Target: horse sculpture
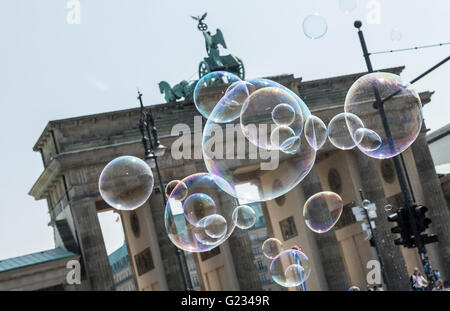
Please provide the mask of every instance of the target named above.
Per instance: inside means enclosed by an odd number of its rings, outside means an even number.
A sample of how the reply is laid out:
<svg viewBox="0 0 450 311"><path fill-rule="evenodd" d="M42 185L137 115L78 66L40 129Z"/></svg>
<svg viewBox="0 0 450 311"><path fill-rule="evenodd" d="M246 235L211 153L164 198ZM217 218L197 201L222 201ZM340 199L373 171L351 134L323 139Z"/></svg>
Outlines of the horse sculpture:
<svg viewBox="0 0 450 311"><path fill-rule="evenodd" d="M159 85L160 93L164 95L166 102L173 102L180 99L184 98L185 99L189 97L192 93L195 87L197 81L188 82L184 80L179 83L171 87L169 83L165 81L161 81L158 85Z"/></svg>

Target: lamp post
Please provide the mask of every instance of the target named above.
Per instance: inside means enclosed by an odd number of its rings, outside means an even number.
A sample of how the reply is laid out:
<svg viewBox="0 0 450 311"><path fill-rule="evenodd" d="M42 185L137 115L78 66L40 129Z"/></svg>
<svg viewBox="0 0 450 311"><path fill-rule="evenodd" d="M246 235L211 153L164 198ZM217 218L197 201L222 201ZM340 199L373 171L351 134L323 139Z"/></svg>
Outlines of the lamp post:
<svg viewBox="0 0 450 311"><path fill-rule="evenodd" d="M420 234L417 229L416 222L414 215L414 203L412 198L413 194L408 177L409 190L408 188L407 181L402 170L401 161L404 163L402 154L398 156L393 157L393 160L397 177L405 203L405 207L409 215L408 219L411 225L415 239L415 243L419 253L423 267L428 279L431 280L431 269L429 260L426 249ZM392 144L392 136L384 109L384 103L388 100L384 99L382 100L377 89L374 86L374 92L375 98L374 109L378 110L381 118L384 130L390 143ZM358 34L367 68L369 73L373 73L373 68L371 62L370 57L361 27L362 27L362 21L354 21L354 27L358 29ZM406 166L403 168L407 176Z"/></svg>
<svg viewBox="0 0 450 311"><path fill-rule="evenodd" d="M139 122L139 129L141 133L143 146L144 146L145 154L144 158L151 168L155 168L159 182L160 189L163 199L164 204L163 208L165 208L167 204L167 200L164 188L161 174L158 163L157 158L164 155L166 147L161 144L158 138L157 130L155 126L153 114L150 108L145 108L142 101L142 94L138 89L138 95L137 99L139 100L141 116ZM189 274L189 272L184 254L179 248L176 248L178 262L180 270L182 274L183 283L185 290L192 290L192 283Z"/></svg>

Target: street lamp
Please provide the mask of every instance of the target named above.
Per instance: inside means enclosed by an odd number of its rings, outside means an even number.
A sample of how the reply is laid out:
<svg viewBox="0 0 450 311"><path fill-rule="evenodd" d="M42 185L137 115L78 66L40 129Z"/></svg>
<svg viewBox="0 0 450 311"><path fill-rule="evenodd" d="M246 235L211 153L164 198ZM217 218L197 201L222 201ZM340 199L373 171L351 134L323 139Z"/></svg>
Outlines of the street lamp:
<svg viewBox="0 0 450 311"><path fill-rule="evenodd" d="M139 122L139 129L141 133L143 146L144 146L145 154L144 159L151 168L155 168L158 177L160 189L163 199L164 204L163 208L165 209L167 202L166 194L165 193L162 178L158 163L157 158L164 155L166 147L159 142L157 130L155 126L153 114L150 108L145 108L142 101L142 93L138 90L138 98L140 105L140 112L141 114ZM185 290L192 290L192 285L187 266L186 259L183 252L178 248L176 248L178 262L182 277Z"/></svg>
<svg viewBox="0 0 450 311"><path fill-rule="evenodd" d="M428 279L431 279L431 273L430 264L425 245L427 241L423 240L417 227L414 215L415 206L414 202L415 200L411 185L402 154L393 158L395 169L403 197L404 198L406 214L415 239L415 244L417 248L426 274ZM374 94L376 99L373 107L378 110L383 123L383 127L389 140L392 141L391 133L384 109L384 103L389 99L395 96L398 93L394 93L382 100L377 89L374 87ZM362 21L354 21L354 27L358 29L358 34L367 68L369 73L373 73L373 68L371 62L370 57L364 37L363 33L361 29L362 25ZM409 83L414 83L450 59L448 57L415 79ZM403 165L404 174L402 170L402 163Z"/></svg>

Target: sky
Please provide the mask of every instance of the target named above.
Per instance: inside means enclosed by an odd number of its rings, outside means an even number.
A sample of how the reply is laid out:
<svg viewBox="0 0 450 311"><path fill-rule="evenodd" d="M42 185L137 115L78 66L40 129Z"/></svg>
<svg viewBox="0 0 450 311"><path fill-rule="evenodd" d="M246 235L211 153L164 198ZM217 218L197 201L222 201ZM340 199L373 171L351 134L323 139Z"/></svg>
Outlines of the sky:
<svg viewBox="0 0 450 311"><path fill-rule="evenodd" d="M450 41L449 0L357 0L357 9L346 13L340 9L339 0L279 0L275 1L259 0L196 1L168 0L80 0L80 24L68 24L67 0L2 0L0 4L0 103L3 110L0 114L0 145L2 149L0 168L0 259L21 255L54 247L52 229L48 227L49 217L46 202L35 200L27 194L43 170L40 154L33 152L32 148L48 121L84 115L137 107L136 87L140 87L145 105L161 103L163 99L156 84L163 79L172 85L184 80L195 79L199 62L206 56L204 40L191 16L209 12L205 22L214 34L216 28L222 29L229 52L242 59L245 65L247 78L261 77L288 73L309 80L366 71L356 30L353 26L354 20L361 19L368 47L371 52L439 43ZM431 104L424 107L424 117L428 128L435 130L448 123L450 92L448 81L450 74L450 63L447 63L416 84L415 89L435 91ZM450 54L450 45L442 47L372 56L374 69L406 65L402 77L408 82ZM109 253L123 243L121 224L115 222L117 215L111 212L100 216L107 247ZM306 37L302 29L303 19L314 12L326 18L328 31L321 39L312 40ZM379 25L371 16L379 6ZM400 40L392 40L392 30L401 35Z"/></svg>

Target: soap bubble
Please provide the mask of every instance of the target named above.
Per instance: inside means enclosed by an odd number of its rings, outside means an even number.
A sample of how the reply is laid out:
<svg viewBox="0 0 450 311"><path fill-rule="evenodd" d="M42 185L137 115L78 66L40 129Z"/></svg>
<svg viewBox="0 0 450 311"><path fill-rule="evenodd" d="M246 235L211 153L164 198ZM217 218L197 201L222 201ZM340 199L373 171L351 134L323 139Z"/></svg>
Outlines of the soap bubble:
<svg viewBox="0 0 450 311"><path fill-rule="evenodd" d="M105 202L114 208L120 210L133 210L139 207L146 202L152 192L154 182L154 178L150 167L142 160L133 156L122 156L113 160L106 165L102 171L99 180L99 191L101 196Z"/></svg>
<svg viewBox="0 0 450 311"><path fill-rule="evenodd" d="M209 236L213 238L220 238L224 236L226 234L227 230L227 222L226 220L223 216L216 214L212 215L210 215L205 217L201 220L199 225L205 228L205 233Z"/></svg>
<svg viewBox="0 0 450 311"><path fill-rule="evenodd" d="M240 116L242 106L248 97L249 95L249 91L248 87L250 84L244 81L236 81L229 86L224 95L218 102L215 107L220 107L222 111L220 115L220 119L215 119L216 122L224 123L232 121L236 119Z"/></svg>
<svg viewBox="0 0 450 311"><path fill-rule="evenodd" d="M339 6L341 10L347 13L352 11L356 9L357 5L357 1L355 0L339 0Z"/></svg>
<svg viewBox="0 0 450 311"><path fill-rule="evenodd" d="M294 135L299 136L303 129L303 114L300 106L294 97L289 93L283 89L278 87L264 87L253 92L244 104L242 108L240 120L243 133L251 143L261 148L272 150L279 149L279 144L275 145L270 144L273 141L267 141L266 133L272 133L274 129L279 127L273 118L273 112L281 103L282 105L280 110L284 111L293 112L289 117L289 128L293 131ZM285 122L288 120L276 120L279 121ZM291 107L289 111L287 107ZM275 112L276 116L279 113Z"/></svg>
<svg viewBox="0 0 450 311"><path fill-rule="evenodd" d="M346 150L353 149L356 144L350 132L350 128L354 132L358 129L364 127L363 123L356 115L352 114L344 113L340 113L332 118L328 126L328 137L331 143L337 148L342 150Z"/></svg>
<svg viewBox="0 0 450 311"><path fill-rule="evenodd" d="M279 254L280 254L283 249L282 242L275 238L269 238L263 242L262 247L263 255L270 259L276 258L275 257Z"/></svg>
<svg viewBox="0 0 450 311"><path fill-rule="evenodd" d="M204 127L202 144L203 156L207 170L212 174L219 176L227 182L225 191L237 198L248 203L265 201L273 199L286 193L294 187L308 174L314 163L315 157L315 151L305 140L304 135L300 135L303 128L303 122L310 114L309 110L303 101L293 92L275 82L265 79L254 79L247 82L255 87L248 86L250 95L242 107L241 117L225 124L213 121L221 118L223 111L220 106L214 109ZM296 134L292 137L286 136L286 141L281 141L279 133L281 129L273 122L272 111L277 105L282 103L291 105L295 112L295 121L288 126ZM241 185L256 188L255 191L237 191ZM281 182L276 181L282 178ZM275 134L271 135L275 129Z"/></svg>
<svg viewBox="0 0 450 311"><path fill-rule="evenodd" d="M255 212L250 206L246 205L242 205L237 207L236 208L233 212L233 221L238 228L243 229L248 229L252 227L255 223L257 219L256 218L256 214Z"/></svg>
<svg viewBox="0 0 450 311"><path fill-rule="evenodd" d="M177 189L173 195L176 199L181 201L185 199L187 195L187 187L182 181L178 180L172 180L166 185L165 189L166 197L169 197L175 189L176 187Z"/></svg>
<svg viewBox="0 0 450 311"><path fill-rule="evenodd" d="M313 231L317 233L323 233L331 230L338 221L343 211L343 202L340 196L333 192L326 191L317 193L309 198L304 205L303 214L306 225Z"/></svg>
<svg viewBox="0 0 450 311"><path fill-rule="evenodd" d="M360 288L356 286L352 286L347 290L350 291L360 291Z"/></svg>
<svg viewBox="0 0 450 311"><path fill-rule="evenodd" d="M281 103L274 107L272 111L272 119L275 124L279 126L288 126L294 122L295 118L295 112L293 108L288 104Z"/></svg>
<svg viewBox="0 0 450 311"><path fill-rule="evenodd" d="M309 259L302 251L291 249L282 252L274 258L270 266L270 273L274 281L278 284L284 287L292 287L297 286L305 282L309 278L311 271L311 264Z"/></svg>
<svg viewBox="0 0 450 311"><path fill-rule="evenodd" d="M306 36L311 39L317 39L322 37L326 34L328 27L325 18L316 13L308 16L304 19L303 24L303 31Z"/></svg>
<svg viewBox="0 0 450 311"><path fill-rule="evenodd" d="M346 121L353 140L361 151L368 156L379 159L383 159L390 158L397 155L407 149L415 140L419 134L422 126L422 105L418 94L407 84L403 83L399 76L391 73L376 72L364 75L355 82L348 91L345 102ZM355 134L359 127L348 117L352 115L356 115L364 125L365 128L374 132L380 137L381 145L377 148L373 150L368 150L360 145ZM381 99L384 103L383 104L377 103L377 98Z"/></svg>
<svg viewBox="0 0 450 311"><path fill-rule="evenodd" d="M205 217L216 213L216 205L214 201L211 197L204 193L195 193L187 197L183 205L184 213L186 218L191 224L196 225L199 221Z"/></svg>
<svg viewBox="0 0 450 311"><path fill-rule="evenodd" d="M165 211L164 219L169 238L174 245L181 249L192 252L202 252L210 250L224 242L231 234L235 227L232 217L232 213L237 205L237 200L222 189L226 189L226 181L217 176L206 173L198 173L189 176L181 180L187 187L187 195L184 201L177 199L176 192L181 183L174 189L168 199ZM225 222L226 232L222 234ZM185 213L186 209L193 213ZM211 206L214 202L214 208Z"/></svg>
<svg viewBox="0 0 450 311"><path fill-rule="evenodd" d="M229 87L235 82L241 81L239 77L231 73L223 71L216 71L207 74L198 81L194 90L193 95L194 103L197 109L205 118L209 118L210 115L214 108L220 101ZM223 106L227 106L227 110L222 113L221 117L225 119L232 117L236 110L240 111L240 109L236 109L236 105L228 105L224 104ZM236 97L240 99L242 87L232 88L236 91L229 91L229 96L223 101L230 102ZM221 120L214 120L217 122L221 122ZM235 117L239 116L239 114Z"/></svg>
<svg viewBox="0 0 450 311"><path fill-rule="evenodd" d="M306 139L312 148L317 151L325 144L327 137L327 128L322 120L316 116L310 115L305 123L304 132Z"/></svg>
<svg viewBox="0 0 450 311"><path fill-rule="evenodd" d="M381 146L382 142L382 141L379 135L375 132L369 129L365 128L358 128L355 132L354 136L355 140L359 142L358 146L361 150L363 149L369 151L373 151L377 149Z"/></svg>

